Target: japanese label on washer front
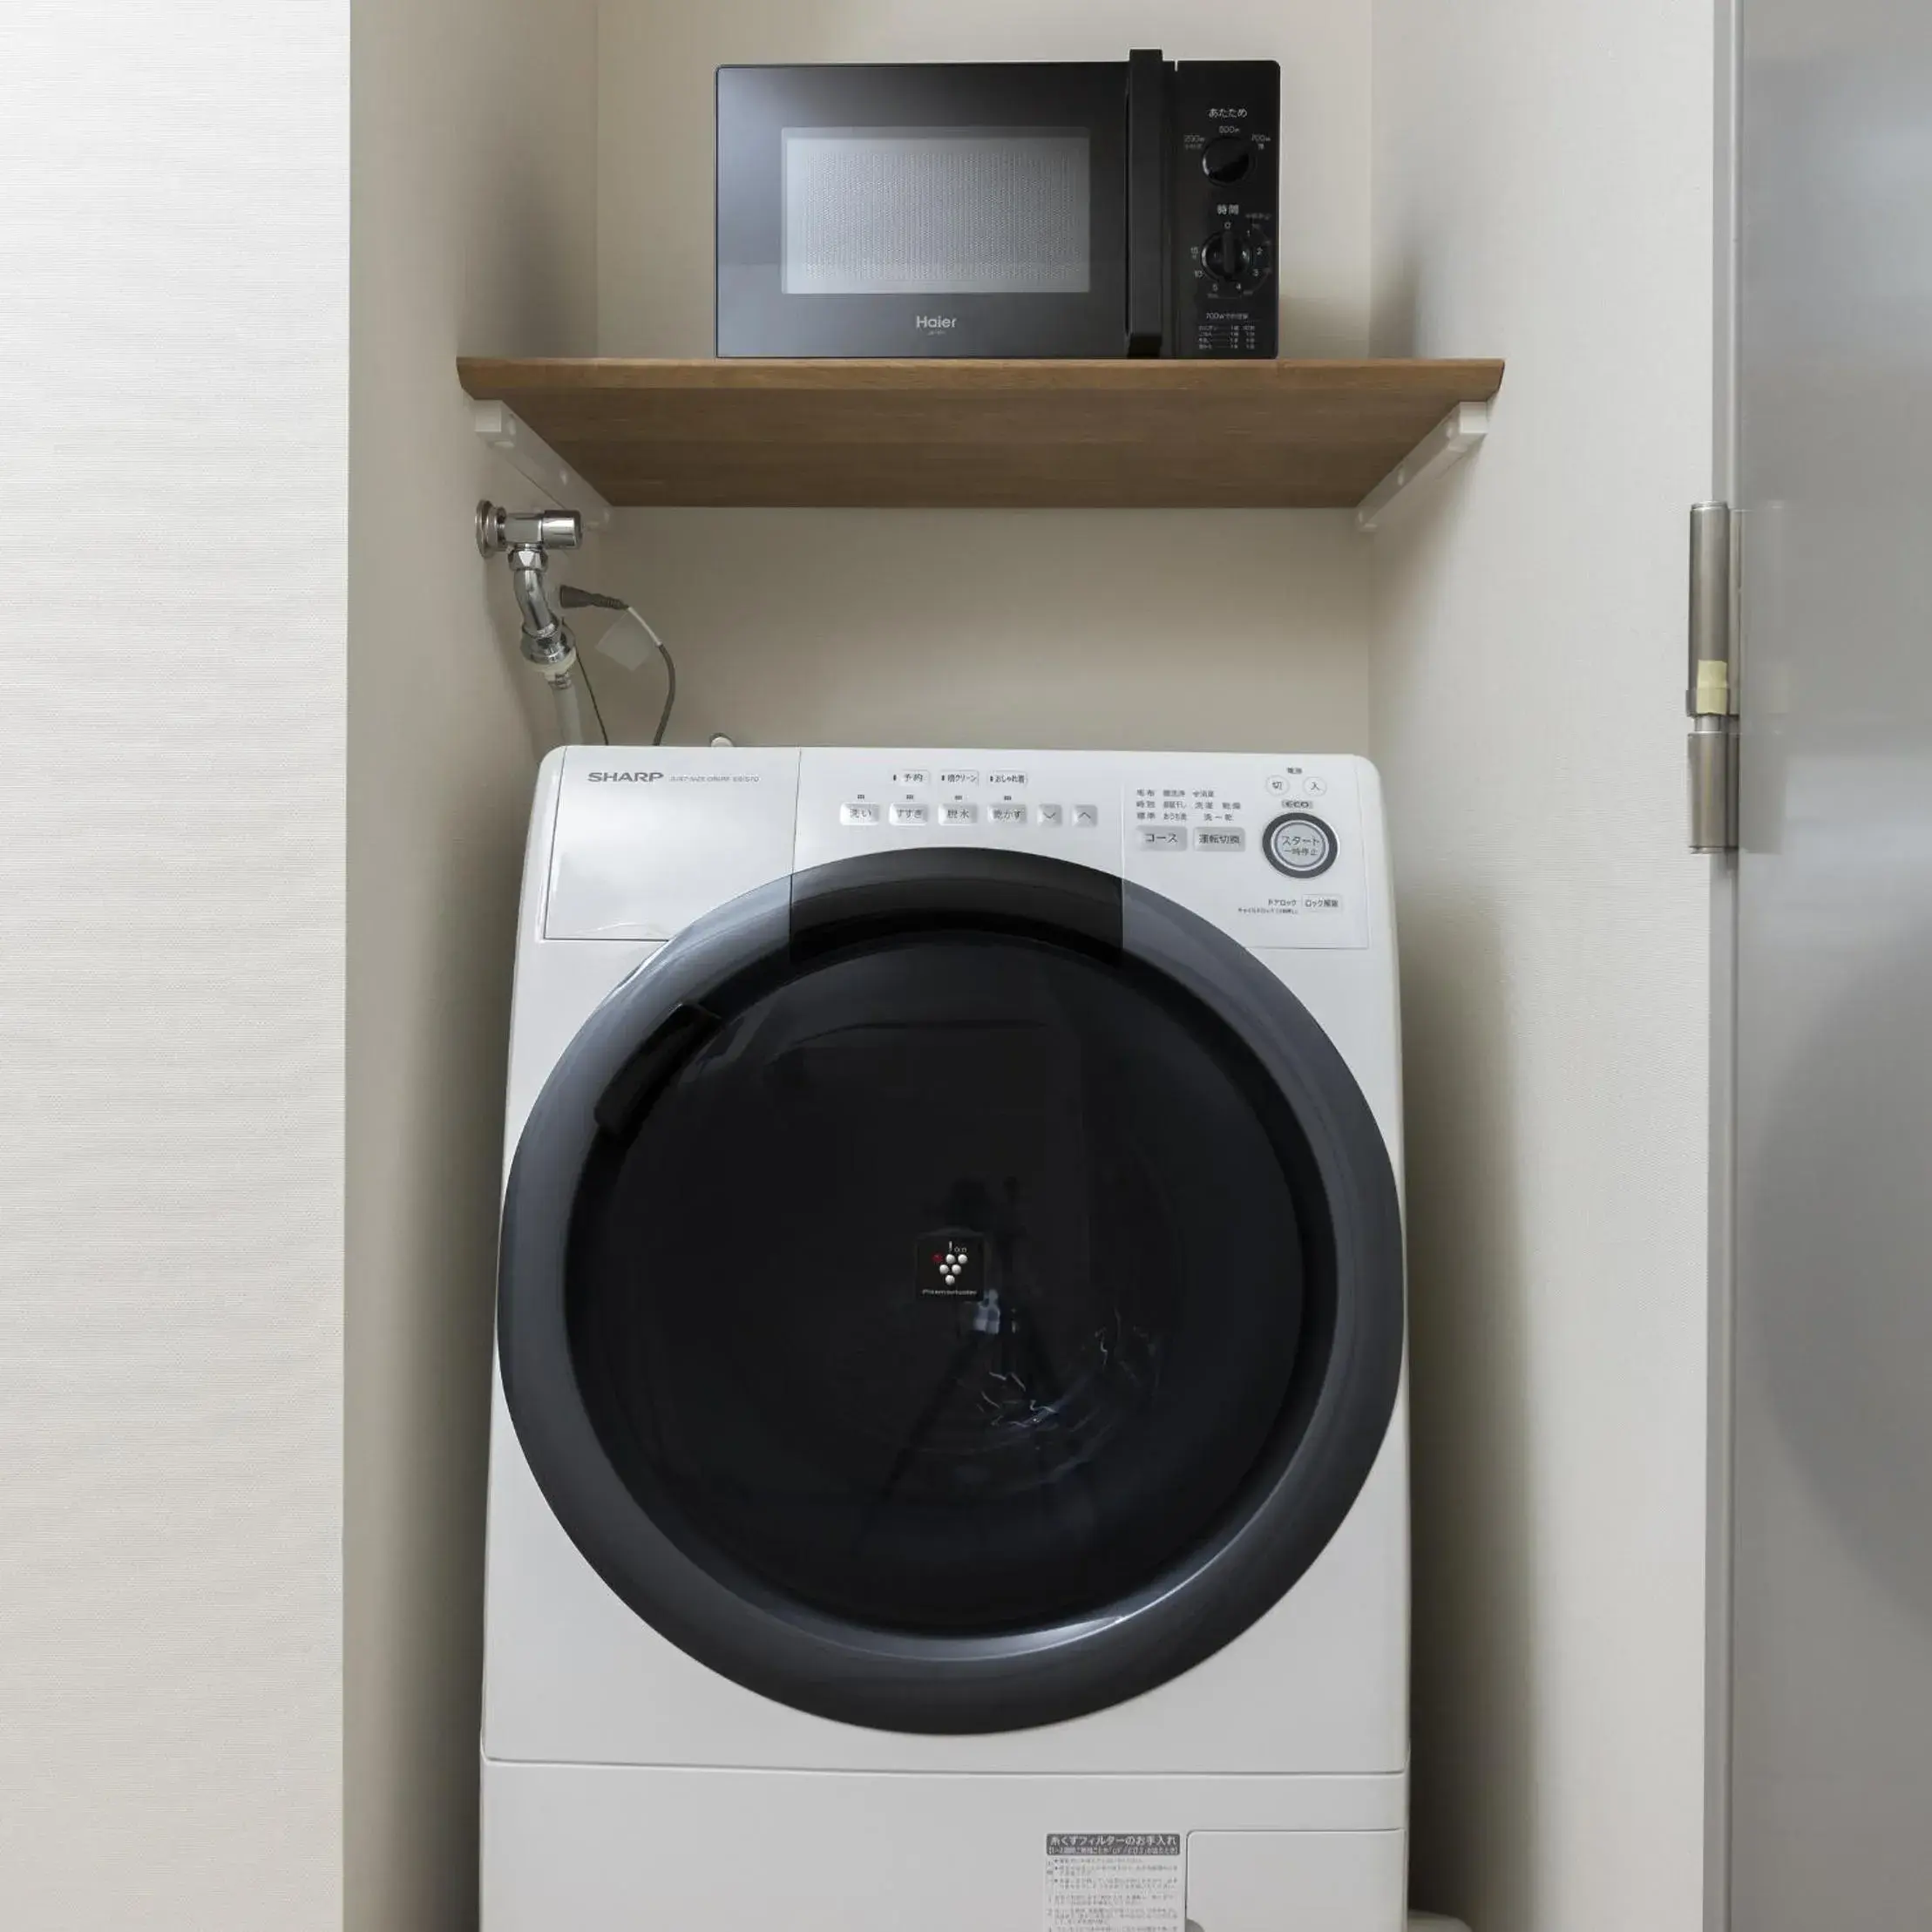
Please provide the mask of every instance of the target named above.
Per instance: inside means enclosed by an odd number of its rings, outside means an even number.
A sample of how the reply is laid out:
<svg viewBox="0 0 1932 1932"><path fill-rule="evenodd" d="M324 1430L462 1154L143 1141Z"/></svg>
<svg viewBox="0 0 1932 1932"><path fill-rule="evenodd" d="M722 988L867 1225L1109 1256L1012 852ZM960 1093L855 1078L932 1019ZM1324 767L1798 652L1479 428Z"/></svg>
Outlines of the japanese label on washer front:
<svg viewBox="0 0 1932 1932"><path fill-rule="evenodd" d="M1048 1834L1046 1843L1045 1932L1183 1932L1184 1911L1182 1840L1180 1834Z"/></svg>

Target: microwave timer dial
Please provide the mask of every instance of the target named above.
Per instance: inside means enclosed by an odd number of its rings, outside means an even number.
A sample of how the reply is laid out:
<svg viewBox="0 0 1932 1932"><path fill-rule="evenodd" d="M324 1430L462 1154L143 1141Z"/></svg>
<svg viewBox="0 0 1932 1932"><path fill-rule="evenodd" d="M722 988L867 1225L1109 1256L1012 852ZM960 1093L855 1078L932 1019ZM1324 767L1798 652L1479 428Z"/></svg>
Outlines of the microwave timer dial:
<svg viewBox="0 0 1932 1932"><path fill-rule="evenodd" d="M1266 232L1252 221L1229 221L1201 242L1197 252L1201 268L1220 295L1251 295L1266 281L1271 265L1271 254Z"/></svg>

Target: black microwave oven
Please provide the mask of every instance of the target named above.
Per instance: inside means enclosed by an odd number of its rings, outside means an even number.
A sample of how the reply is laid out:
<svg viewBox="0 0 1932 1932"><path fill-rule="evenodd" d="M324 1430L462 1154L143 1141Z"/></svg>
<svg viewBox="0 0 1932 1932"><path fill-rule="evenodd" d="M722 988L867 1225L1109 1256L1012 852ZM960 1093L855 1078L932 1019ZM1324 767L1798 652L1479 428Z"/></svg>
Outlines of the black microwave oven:
<svg viewBox="0 0 1932 1932"><path fill-rule="evenodd" d="M1123 63L723 66L717 71L716 349L721 356L1266 357L1275 356L1279 66L1270 61L1169 63L1156 51L1135 51Z"/></svg>

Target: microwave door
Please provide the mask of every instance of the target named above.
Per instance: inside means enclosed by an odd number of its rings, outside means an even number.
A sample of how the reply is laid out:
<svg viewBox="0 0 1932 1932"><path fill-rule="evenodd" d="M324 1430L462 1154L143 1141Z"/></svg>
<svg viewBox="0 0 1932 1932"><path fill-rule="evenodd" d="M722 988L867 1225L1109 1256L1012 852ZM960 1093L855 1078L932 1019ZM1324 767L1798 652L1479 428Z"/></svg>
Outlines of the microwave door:
<svg viewBox="0 0 1932 1932"><path fill-rule="evenodd" d="M722 68L718 71L717 351L722 356L1120 356L1128 351L1128 92L1126 64L1019 64Z"/></svg>
<svg viewBox="0 0 1932 1932"><path fill-rule="evenodd" d="M1128 71L1127 293L1126 353L1132 356L1159 356L1167 340L1168 241L1168 186L1170 171L1169 71L1159 51L1136 50L1130 55Z"/></svg>

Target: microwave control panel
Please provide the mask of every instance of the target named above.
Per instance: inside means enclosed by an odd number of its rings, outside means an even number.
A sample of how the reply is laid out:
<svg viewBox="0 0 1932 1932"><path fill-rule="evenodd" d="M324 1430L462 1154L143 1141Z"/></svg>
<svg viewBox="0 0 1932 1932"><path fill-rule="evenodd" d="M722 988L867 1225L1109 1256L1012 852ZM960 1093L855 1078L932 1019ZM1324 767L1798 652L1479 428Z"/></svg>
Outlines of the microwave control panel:
<svg viewBox="0 0 1932 1932"><path fill-rule="evenodd" d="M1186 358L1273 357L1277 353L1279 69L1272 61L1177 63L1173 71L1170 116L1175 173L1169 195L1170 257L1175 266L1173 352Z"/></svg>

